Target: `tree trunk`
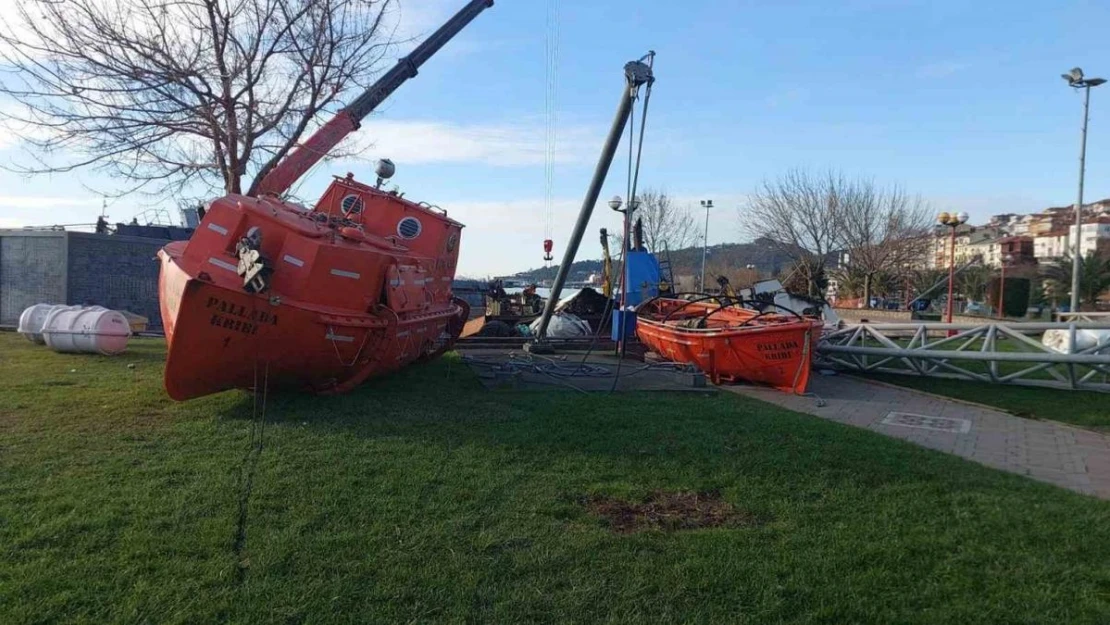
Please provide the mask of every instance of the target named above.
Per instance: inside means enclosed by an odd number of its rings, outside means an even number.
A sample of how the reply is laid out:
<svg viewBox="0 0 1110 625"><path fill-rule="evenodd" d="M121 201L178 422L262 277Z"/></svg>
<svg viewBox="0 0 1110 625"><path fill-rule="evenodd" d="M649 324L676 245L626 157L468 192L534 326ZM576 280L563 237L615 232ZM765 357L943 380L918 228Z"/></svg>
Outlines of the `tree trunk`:
<svg viewBox="0 0 1110 625"><path fill-rule="evenodd" d="M868 273L864 277L864 288L863 293L864 307L870 309L871 307L871 296L872 278L872 274Z"/></svg>

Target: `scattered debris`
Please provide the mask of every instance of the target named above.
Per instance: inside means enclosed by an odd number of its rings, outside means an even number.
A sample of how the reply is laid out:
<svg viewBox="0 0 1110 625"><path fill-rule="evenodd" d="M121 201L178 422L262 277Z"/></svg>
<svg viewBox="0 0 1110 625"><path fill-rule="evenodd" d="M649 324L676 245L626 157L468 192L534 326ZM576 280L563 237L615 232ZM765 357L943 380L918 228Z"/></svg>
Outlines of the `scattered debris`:
<svg viewBox="0 0 1110 625"><path fill-rule="evenodd" d="M633 502L613 497L597 495L582 498L580 502L592 514L607 520L612 531L624 534L653 529L668 531L690 530L706 528L750 526L760 524L760 520L751 513L737 508L722 499L719 490L701 492L683 491L673 492L657 490L648 495L642 502Z"/></svg>

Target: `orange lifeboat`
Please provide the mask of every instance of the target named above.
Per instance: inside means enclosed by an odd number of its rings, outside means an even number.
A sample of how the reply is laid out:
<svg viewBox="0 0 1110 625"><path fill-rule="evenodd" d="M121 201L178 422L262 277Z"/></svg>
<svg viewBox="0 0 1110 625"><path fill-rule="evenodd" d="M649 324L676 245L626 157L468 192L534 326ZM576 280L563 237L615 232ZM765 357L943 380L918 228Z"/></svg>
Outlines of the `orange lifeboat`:
<svg viewBox="0 0 1110 625"><path fill-rule="evenodd" d="M233 388L256 388L261 384L292 387L327 393L348 391L366 379L445 352L459 336L468 317L469 305L451 294L462 226L434 207L405 200L397 193L380 190L382 183L394 174L394 164L386 158L378 162L376 187L355 182L352 175L334 181L311 211L281 199L291 186L357 128L361 121L494 0L472 0L336 115L264 173L250 195L231 194L212 202L190 241L169 244L160 251L160 307L168 345L164 384L171 398L182 400Z"/></svg>
<svg viewBox="0 0 1110 625"><path fill-rule="evenodd" d="M462 225L436 210L348 179L335 179L313 212L276 199L231 195L212 202L192 240L169 244L161 251L160 302L168 344L165 385L171 398L182 400L232 388L254 388L265 374L271 386L290 386L318 392L344 392L368 378L444 352L456 341L468 317L469 305L451 295Z"/></svg>
<svg viewBox="0 0 1110 625"><path fill-rule="evenodd" d="M771 386L781 390L800 394L806 392L813 357L823 324L821 320L807 318L786 310L779 311L770 303L764 311L743 308L736 300L703 297L692 300L669 298L657 298L647 301L638 308L636 329L639 340L661 356L673 361L697 366L716 384L741 380Z"/></svg>

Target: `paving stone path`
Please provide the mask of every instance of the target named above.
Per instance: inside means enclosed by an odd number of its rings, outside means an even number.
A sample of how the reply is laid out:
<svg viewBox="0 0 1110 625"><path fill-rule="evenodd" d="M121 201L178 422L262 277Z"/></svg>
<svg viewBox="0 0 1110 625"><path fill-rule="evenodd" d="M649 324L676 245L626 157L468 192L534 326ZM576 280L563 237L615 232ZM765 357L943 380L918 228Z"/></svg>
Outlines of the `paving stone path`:
<svg viewBox="0 0 1110 625"><path fill-rule="evenodd" d="M770 389L747 386L726 386L722 388L793 410L868 429L1004 470L1101 498L1110 499L1110 436L1057 423L1020 418L1000 411L843 375L827 376L813 375L809 389L826 403L822 408L814 397L793 396Z"/></svg>

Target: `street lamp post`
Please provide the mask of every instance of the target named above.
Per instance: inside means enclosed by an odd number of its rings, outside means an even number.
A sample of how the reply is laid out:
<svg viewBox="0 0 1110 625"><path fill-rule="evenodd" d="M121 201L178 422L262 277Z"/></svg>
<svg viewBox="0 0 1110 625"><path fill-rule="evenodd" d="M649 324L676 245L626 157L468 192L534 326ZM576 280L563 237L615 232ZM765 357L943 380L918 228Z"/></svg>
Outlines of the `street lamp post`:
<svg viewBox="0 0 1110 625"><path fill-rule="evenodd" d="M1087 133L1090 93L1090 89L1105 83L1106 79L1098 78L1085 78L1082 70L1077 67L1062 75L1071 87L1084 90L1084 110L1081 137L1080 166L1078 188L1078 195L1075 207L1075 224L1076 230L1073 251L1072 286L1070 305L1070 311L1074 313L1079 311L1079 285L1080 281L1082 212L1085 169L1085 157Z"/></svg>
<svg viewBox="0 0 1110 625"><path fill-rule="evenodd" d="M998 309L996 316L999 319L1003 319L1005 315L1004 309L1004 305L1006 270L1008 264L1013 260L1013 256L1009 254L1004 254L1001 258L1001 268L1000 287Z"/></svg>
<svg viewBox="0 0 1110 625"><path fill-rule="evenodd" d="M620 291L618 299L618 315L621 324L618 336L617 353L621 358L625 355L626 342L624 336L627 325L625 319L629 278L629 252L631 248L631 214L638 209L639 202L635 197L631 198L626 207L622 209L623 199L618 195L609 200L608 205L611 209L622 214L623 237L621 255L621 267L622 273Z"/></svg>
<svg viewBox="0 0 1110 625"><path fill-rule="evenodd" d="M964 224L968 219L968 214L963 212L957 213L942 212L938 217L938 223L950 227L950 247L949 264L948 295L946 305L946 314L945 319L946 323L951 323L952 319L954 292L955 258L956 231L959 226Z"/></svg>
<svg viewBox="0 0 1110 625"><path fill-rule="evenodd" d="M699 291L705 292L705 275L708 239L709 210L713 207L713 201L710 199L701 201L701 206L706 209L706 215L704 236L703 243L703 254L701 270L700 285Z"/></svg>

